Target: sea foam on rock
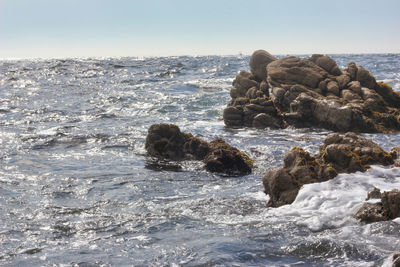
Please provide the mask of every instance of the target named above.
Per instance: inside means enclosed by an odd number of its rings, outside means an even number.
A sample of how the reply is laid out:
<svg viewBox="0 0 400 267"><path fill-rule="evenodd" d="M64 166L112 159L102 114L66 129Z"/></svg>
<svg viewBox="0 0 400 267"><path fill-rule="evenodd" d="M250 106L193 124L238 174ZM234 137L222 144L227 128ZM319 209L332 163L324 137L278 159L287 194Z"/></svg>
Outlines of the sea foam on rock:
<svg viewBox="0 0 400 267"><path fill-rule="evenodd" d="M390 191L386 191L380 194L380 190L375 188L374 190L376 195L379 191L379 197L380 201L375 203L370 203L368 202L363 204L363 206L359 209L355 215L355 217L361 221L369 223L373 222L384 221L394 219L400 216L400 190L395 189Z"/></svg>
<svg viewBox="0 0 400 267"><path fill-rule="evenodd" d="M395 153L388 153L371 140L356 135L355 133L350 132L343 135L336 133L329 134L324 141L320 148L320 152L313 156L301 148L295 147L285 155L283 167L267 171L263 177L264 192L270 196L268 207L278 207L283 205L290 204L294 201L302 185L330 180L340 173L350 173L367 170L371 164L390 165L394 163L397 156Z"/></svg>
<svg viewBox="0 0 400 267"><path fill-rule="evenodd" d="M230 175L245 175L251 173L253 162L246 154L228 144L223 139L218 138L211 142L206 141L196 137L189 133L181 132L178 126L171 124L165 124L154 124L149 128L146 140L145 147L149 155L163 159L176 160L192 159L201 160L205 163L205 167L208 171L213 172Z"/></svg>
<svg viewBox="0 0 400 267"><path fill-rule="evenodd" d="M342 73L334 60L327 56L316 54L309 58L303 59L294 56L277 59L264 50L256 50L250 58L250 65L251 73L244 71L240 71L235 78L231 92L232 99L223 114L225 124L229 127L240 127L245 126L261 128L269 127L274 128L283 128L289 125L300 127L310 127L315 126L341 132L353 131L358 132L395 132L400 131L400 94L393 91L390 86L382 82L377 82L374 76L366 69L351 61Z"/></svg>

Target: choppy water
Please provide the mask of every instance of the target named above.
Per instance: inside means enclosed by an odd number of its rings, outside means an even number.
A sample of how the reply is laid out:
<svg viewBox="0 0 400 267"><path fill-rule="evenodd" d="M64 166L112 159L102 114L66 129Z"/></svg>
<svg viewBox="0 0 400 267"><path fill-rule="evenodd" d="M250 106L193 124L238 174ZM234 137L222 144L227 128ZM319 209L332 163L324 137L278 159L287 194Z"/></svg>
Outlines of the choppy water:
<svg viewBox="0 0 400 267"><path fill-rule="evenodd" d="M240 69L248 69L248 57L171 57L167 58L72 59L0 61L0 265L23 266L62 264L84 266L99 265L174 266L256 266L260 265L275 266L291 265L300 266L366 266L385 265L393 252L400 250L400 220L363 225L350 217L363 201L368 190L375 186L385 189L400 188L400 168L391 169L376 167L365 173L342 175L326 183L306 185L292 205L274 209L265 208L268 197L264 195L261 178L266 169L280 166L284 153L294 145L301 146L314 154L328 131L316 129L257 130L248 128L235 130L225 128L222 119L222 110L230 99L229 92L233 78ZM199 162L189 161L173 164L166 162L160 165L145 155L144 144L148 126L159 122L176 123L184 131L191 132L208 140L221 137L249 154L258 165L253 174L243 177L220 177L206 172ZM400 91L400 55L383 55L336 55L332 57L342 66L354 61L372 71L378 80L384 80ZM400 144L400 134L374 134L369 136L386 149Z"/></svg>

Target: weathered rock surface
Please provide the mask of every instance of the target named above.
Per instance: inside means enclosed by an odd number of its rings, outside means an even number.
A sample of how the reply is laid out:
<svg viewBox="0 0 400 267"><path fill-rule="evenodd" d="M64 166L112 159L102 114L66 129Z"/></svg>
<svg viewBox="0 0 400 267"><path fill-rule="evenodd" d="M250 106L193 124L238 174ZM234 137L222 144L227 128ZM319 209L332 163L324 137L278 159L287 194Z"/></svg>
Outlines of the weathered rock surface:
<svg viewBox="0 0 400 267"><path fill-rule="evenodd" d="M145 147L149 155L159 158L173 160L193 159L202 160L205 164L205 168L209 171L229 175L245 175L251 173L253 162L246 154L228 144L223 139L218 138L211 142L206 141L196 137L189 133L181 132L178 126L171 124L154 124L149 129L146 140Z"/></svg>
<svg viewBox="0 0 400 267"><path fill-rule="evenodd" d="M292 57L277 59L265 51L259 49L251 56L250 63L251 73L244 71L239 72L234 80L231 92L232 100L224 111L224 122L229 127L241 127L245 126L263 128L267 127L276 128L283 128L289 125L297 127L308 127L315 126L341 132L353 131L358 132L395 132L400 131L400 93L393 91L391 87L382 82L377 82L374 76L366 69L351 62L342 72L334 60L327 56L316 54L307 59ZM260 102L269 104L264 108L253 104L264 106Z"/></svg>
<svg viewBox="0 0 400 267"><path fill-rule="evenodd" d="M362 207L359 209L355 215L355 218L367 223L382 221L390 220L395 218L400 217L400 190L395 189L387 192L380 193L379 189L374 188L375 194L379 191L381 201L376 203L364 203Z"/></svg>
<svg viewBox="0 0 400 267"><path fill-rule="evenodd" d="M265 79L267 73L266 68L267 65L273 61L275 61L277 58L273 56L264 50L258 50L254 52L250 58L250 62L249 63L251 71L251 72L259 82Z"/></svg>
<svg viewBox="0 0 400 267"><path fill-rule="evenodd" d="M264 192L270 196L269 207L278 207L287 204L291 204L294 200L302 185L312 183L325 181L333 178L339 173L349 173L367 170L371 164L389 165L394 163L395 157L394 153L388 153L371 140L356 135L352 132L342 135L337 133L329 134L320 147L320 152L316 155L312 156L301 148L295 147L285 155L283 167L267 171L263 177ZM393 207L392 209L395 214L399 211ZM390 199L395 198L391 194ZM385 203L391 203L388 199ZM373 208L378 210L378 207Z"/></svg>

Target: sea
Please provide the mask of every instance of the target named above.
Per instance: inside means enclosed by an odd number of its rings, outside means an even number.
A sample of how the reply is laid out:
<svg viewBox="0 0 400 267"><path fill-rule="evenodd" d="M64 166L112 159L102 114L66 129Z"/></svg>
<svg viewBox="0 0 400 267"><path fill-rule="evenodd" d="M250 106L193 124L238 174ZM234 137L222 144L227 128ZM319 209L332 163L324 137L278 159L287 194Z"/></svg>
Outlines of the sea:
<svg viewBox="0 0 400 267"><path fill-rule="evenodd" d="M223 110L231 99L229 92L236 74L241 70L248 70L249 55L207 56L42 59L0 60L0 266L390 266L393 253L400 252L400 219L369 224L360 223L353 216L374 186L383 190L400 189L400 168L374 166L365 173L341 174L331 181L303 186L293 204L275 208L266 208L269 197L263 193L262 177L266 170L280 167L285 153L296 145L312 153L318 152L320 144L330 131L318 128L266 130L248 128L232 129L225 126L222 118ZM202 162L190 160L175 162L155 159L147 155L144 145L148 129L153 123L169 123L178 125L182 130L209 141L221 137L250 156L257 166L250 175L239 177L220 176L206 171ZM400 92L400 54L346 54L331 56L343 70L350 60L370 70L376 77ZM363 134L387 150L400 145L400 134Z"/></svg>

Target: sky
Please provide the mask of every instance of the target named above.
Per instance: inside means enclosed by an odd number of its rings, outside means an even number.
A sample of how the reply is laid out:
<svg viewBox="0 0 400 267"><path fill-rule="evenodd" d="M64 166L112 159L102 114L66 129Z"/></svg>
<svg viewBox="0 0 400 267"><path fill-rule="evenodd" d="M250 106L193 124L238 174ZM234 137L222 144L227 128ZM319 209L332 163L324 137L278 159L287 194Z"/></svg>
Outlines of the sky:
<svg viewBox="0 0 400 267"><path fill-rule="evenodd" d="M154 56L203 55L236 55L240 53L247 55L258 49L264 49L272 54L351 53L400 53L400 0L253 0L111 0L0 0L0 58L108 57L131 56L135 57Z"/></svg>

